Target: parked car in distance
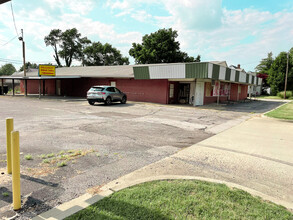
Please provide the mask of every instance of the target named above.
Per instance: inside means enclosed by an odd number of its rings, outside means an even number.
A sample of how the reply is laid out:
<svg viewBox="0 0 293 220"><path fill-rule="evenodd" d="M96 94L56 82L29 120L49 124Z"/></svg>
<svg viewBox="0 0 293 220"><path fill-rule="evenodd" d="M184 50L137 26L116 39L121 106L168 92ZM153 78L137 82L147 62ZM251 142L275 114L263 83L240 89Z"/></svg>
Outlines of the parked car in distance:
<svg viewBox="0 0 293 220"><path fill-rule="evenodd" d="M103 102L107 105L111 105L112 102L120 102L123 104L125 104L127 100L127 98L126 94L125 94L115 87L111 86L109 86L98 85L90 88L87 93L87 98L88 102L90 105L94 105L96 101L97 102Z"/></svg>

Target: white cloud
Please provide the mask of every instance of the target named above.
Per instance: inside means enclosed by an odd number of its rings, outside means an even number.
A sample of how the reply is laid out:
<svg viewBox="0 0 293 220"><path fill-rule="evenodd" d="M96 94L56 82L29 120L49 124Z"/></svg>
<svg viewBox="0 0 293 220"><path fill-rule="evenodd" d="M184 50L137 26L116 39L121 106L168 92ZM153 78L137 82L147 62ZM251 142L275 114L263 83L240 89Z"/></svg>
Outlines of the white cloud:
<svg viewBox="0 0 293 220"><path fill-rule="evenodd" d="M183 41L182 48L188 51L192 51L196 53L191 55L201 54L207 60L226 60L231 64L243 63L245 68L248 70L253 70L254 68L262 58L266 57L267 53L271 51L276 55L283 50L289 50L292 46L292 41L293 37L291 25L293 21L293 13L281 12L273 14L269 12L263 12L256 10L246 9L242 11L233 11L223 10L223 25L215 30L205 31L194 30L185 28L179 28L180 43Z"/></svg>
<svg viewBox="0 0 293 220"><path fill-rule="evenodd" d="M63 8L68 8L73 12L78 13L84 15L91 11L95 3L93 0L61 0L63 1L57 0L45 0L45 1L50 7L54 9L56 8L65 9Z"/></svg>
<svg viewBox="0 0 293 220"><path fill-rule="evenodd" d="M162 2L165 6L166 10L169 12L172 17L173 22L186 28L208 30L216 28L221 25L222 13L222 0L208 0L210 1L202 0L181 0L179 5L177 0L162 0Z"/></svg>
<svg viewBox="0 0 293 220"><path fill-rule="evenodd" d="M27 61L35 62L38 61L46 61L54 63L52 48L45 45L44 38L53 29L59 28L63 31L70 28L77 28L80 33L84 36L86 36L93 41L100 41L104 43L109 42L115 47L122 51L124 56L128 56L128 51L124 48L130 48L132 42L138 42L141 38L141 33L133 31L122 33L118 33L115 29L115 24L106 24L86 17L79 13L63 13L58 16L51 15L51 14L41 8L35 8L28 13L23 9L14 15L18 26L18 27L24 29L24 39L26 43L26 55ZM0 57L9 59L22 60L22 55L21 44L17 39L1 48ZM0 39L5 41L11 39L15 33L12 19L5 19L0 22L3 26L0 31ZM3 17L11 17L10 7L0 7L0 12ZM3 43L0 40L0 45Z"/></svg>
<svg viewBox="0 0 293 220"><path fill-rule="evenodd" d="M86 15L98 1L103 6L103 10L110 10L114 16L123 16L125 26L131 18L143 25L148 24L148 30L151 26L155 32L159 28L172 28L178 31L181 50L192 56L202 55L202 60L227 60L228 64L239 64L253 63L243 67L247 70L253 70L260 60L266 56L271 50L275 55L292 47L293 32L292 28L293 18L292 8L275 13L250 8L241 10L228 10L222 7L221 0L183 0L179 2L174 0L152 0L148 1L138 0L107 0L103 5L101 1L87 0L83 1L71 0L45 0L49 7L61 12L56 17L42 8L34 8L29 11L25 8L15 13L17 26L24 29L26 43L28 49L27 58L34 60L53 60L51 48L45 46L43 38L54 28L59 28L63 30L76 27L82 35L87 37L94 41L108 42L121 51L124 56L128 56L128 51L131 47L131 43L135 42L140 43L143 34L137 31L135 26L131 27L119 27L114 24L107 24L98 20L94 20ZM0 31L0 46L3 41L11 39L15 34L10 8L10 5L4 4L0 7L1 17L6 18L0 21L2 27ZM0 48L0 57L4 57L21 60L21 45L16 38L12 43ZM130 31L121 32L117 30L126 28Z"/></svg>
<svg viewBox="0 0 293 220"><path fill-rule="evenodd" d="M140 22L142 22L146 23L146 22L150 23L153 18L153 16L145 11L146 10L140 10L138 11L137 11L131 15L131 17Z"/></svg>

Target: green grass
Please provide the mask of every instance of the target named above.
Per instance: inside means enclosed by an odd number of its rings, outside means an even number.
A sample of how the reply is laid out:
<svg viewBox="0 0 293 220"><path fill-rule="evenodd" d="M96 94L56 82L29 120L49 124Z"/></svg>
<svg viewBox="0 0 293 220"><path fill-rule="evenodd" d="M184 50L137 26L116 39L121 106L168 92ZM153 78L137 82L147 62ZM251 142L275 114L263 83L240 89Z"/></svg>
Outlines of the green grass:
<svg viewBox="0 0 293 220"><path fill-rule="evenodd" d="M59 155L61 155L65 154L65 151L63 150L59 152Z"/></svg>
<svg viewBox="0 0 293 220"><path fill-rule="evenodd" d="M67 165L66 162L63 161L63 162L58 163L57 166L58 167L63 167Z"/></svg>
<svg viewBox="0 0 293 220"><path fill-rule="evenodd" d="M262 96L258 96L257 98L264 99L282 99L278 96L272 96L266 95L268 96L264 95L260 95Z"/></svg>
<svg viewBox="0 0 293 220"><path fill-rule="evenodd" d="M3 192L2 195L4 197L8 197L9 195L9 193L7 192Z"/></svg>
<svg viewBox="0 0 293 220"><path fill-rule="evenodd" d="M27 160L32 160L33 159L32 155L28 154L23 157Z"/></svg>
<svg viewBox="0 0 293 220"><path fill-rule="evenodd" d="M46 163L50 163L50 160L49 159L45 159L41 162Z"/></svg>
<svg viewBox="0 0 293 220"><path fill-rule="evenodd" d="M266 116L276 118L282 119L293 120L293 102L289 102L291 103L288 103L272 111L265 114Z"/></svg>
<svg viewBox="0 0 293 220"><path fill-rule="evenodd" d="M105 198L83 210L65 219L145 219L160 219L164 220L171 219L283 219L293 219L293 214L283 207L269 202L265 202L259 198L255 197L244 191L236 189L231 189L222 184L217 184L192 180L172 180L168 181L157 181L145 183L131 187L115 193L110 196Z"/></svg>
<svg viewBox="0 0 293 220"><path fill-rule="evenodd" d="M51 154L47 154L47 158L51 158L55 156L55 154L53 153L49 153Z"/></svg>
<svg viewBox="0 0 293 220"><path fill-rule="evenodd" d="M256 98L263 99L279 99L281 100L284 99L278 96L263 95L259 96ZM290 97L289 100L292 100L293 98L293 97Z"/></svg>

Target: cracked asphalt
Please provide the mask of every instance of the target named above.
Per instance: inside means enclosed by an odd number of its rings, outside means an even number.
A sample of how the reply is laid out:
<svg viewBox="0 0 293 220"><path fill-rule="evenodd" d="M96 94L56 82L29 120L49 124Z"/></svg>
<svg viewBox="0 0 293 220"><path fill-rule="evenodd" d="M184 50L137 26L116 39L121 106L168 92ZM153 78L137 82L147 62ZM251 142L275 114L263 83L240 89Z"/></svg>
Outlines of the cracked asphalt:
<svg viewBox="0 0 293 220"><path fill-rule="evenodd" d="M255 101L227 106L214 106L198 108L186 106L162 105L130 102L124 105L120 104L114 104L108 107L101 104L90 106L85 100L68 98L56 99L48 97L42 99L30 98L1 96L0 101L0 172L0 217L15 217L21 219L27 219L33 217L62 203L77 197L87 192L94 192L97 187L126 174L167 157L183 149L210 137L249 118L257 113L261 113L278 106L283 103L275 102L267 102ZM11 176L6 173L6 154L5 121L7 117L14 117L14 128L20 132L22 210L17 212L11 211ZM31 155L33 159L29 160L24 159L26 155ZM61 166L60 162L65 162L67 166ZM9 196L3 196L3 192L7 192Z"/></svg>

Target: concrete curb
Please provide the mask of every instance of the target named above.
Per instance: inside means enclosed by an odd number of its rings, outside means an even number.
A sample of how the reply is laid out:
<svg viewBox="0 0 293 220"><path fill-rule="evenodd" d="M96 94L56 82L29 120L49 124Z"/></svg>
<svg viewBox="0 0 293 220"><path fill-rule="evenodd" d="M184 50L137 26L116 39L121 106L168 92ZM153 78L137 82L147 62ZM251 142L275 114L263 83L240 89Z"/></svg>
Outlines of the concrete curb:
<svg viewBox="0 0 293 220"><path fill-rule="evenodd" d="M252 189L234 183L213 179L196 176L167 175L163 175L161 176L155 176L136 180L130 183L126 183L118 184L120 180L118 179L110 182L102 187L101 188L99 193L94 195L87 193L77 198L62 204L56 207L33 218L33 220L42 220L46 219L51 220L60 220L70 216L79 211L97 202L105 197L109 196L113 193L138 184L159 180L175 180L179 179L190 180L197 180L215 183L224 184L231 188L235 188L243 190L253 195L261 198L266 201L270 201L277 204L281 205L292 211L293 211L293 204L283 201L279 200L267 195Z"/></svg>

